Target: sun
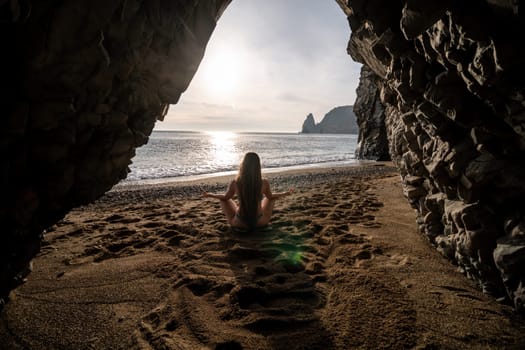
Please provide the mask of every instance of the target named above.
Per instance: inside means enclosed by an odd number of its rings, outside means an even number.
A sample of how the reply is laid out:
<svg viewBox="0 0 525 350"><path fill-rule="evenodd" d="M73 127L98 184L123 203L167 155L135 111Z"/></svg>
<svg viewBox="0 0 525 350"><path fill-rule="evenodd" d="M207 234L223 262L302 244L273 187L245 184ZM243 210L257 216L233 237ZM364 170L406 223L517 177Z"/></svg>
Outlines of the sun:
<svg viewBox="0 0 525 350"><path fill-rule="evenodd" d="M222 98L233 97L241 88L241 81L244 65L241 55L233 51L226 49L221 49L214 52L208 57L206 59L206 64L203 68L203 82L210 95Z"/></svg>

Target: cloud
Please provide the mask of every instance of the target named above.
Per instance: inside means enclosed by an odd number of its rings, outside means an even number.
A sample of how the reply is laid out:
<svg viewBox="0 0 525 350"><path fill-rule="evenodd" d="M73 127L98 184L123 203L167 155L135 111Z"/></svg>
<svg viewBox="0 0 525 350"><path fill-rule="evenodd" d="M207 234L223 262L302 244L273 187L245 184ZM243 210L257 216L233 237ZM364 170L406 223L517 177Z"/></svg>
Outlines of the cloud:
<svg viewBox="0 0 525 350"><path fill-rule="evenodd" d="M284 92L276 96L278 99L289 102L302 103L311 103L311 100L302 96L298 95L288 92Z"/></svg>
<svg viewBox="0 0 525 350"><path fill-rule="evenodd" d="M183 105L181 102L180 106L184 105L184 110L192 109L203 110L209 109L216 110L233 110L235 106L224 104L216 104L212 103L200 102L197 100L191 100L187 101L184 101ZM178 110L179 105L172 105L169 110L168 114L171 112L176 113Z"/></svg>
<svg viewBox="0 0 525 350"><path fill-rule="evenodd" d="M167 129L172 125L185 130L223 130L230 128L234 131L297 131L307 114L323 115L336 106L353 104L359 78L360 64L353 63L345 51L350 33L346 17L334 1L304 0L267 0L263 1L245 0L232 2L218 23L198 72L177 105L171 107L162 128ZM225 50L239 59L239 75L238 86L229 93L210 93L210 76L205 77L204 73L215 57ZM213 79L215 84L221 79Z"/></svg>

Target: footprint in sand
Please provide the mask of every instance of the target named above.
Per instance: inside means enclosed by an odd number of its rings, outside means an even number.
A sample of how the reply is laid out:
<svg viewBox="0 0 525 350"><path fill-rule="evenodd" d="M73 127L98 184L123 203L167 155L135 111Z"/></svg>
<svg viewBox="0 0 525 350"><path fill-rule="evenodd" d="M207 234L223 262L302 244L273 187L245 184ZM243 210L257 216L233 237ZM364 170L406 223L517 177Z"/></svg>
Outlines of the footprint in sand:
<svg viewBox="0 0 525 350"><path fill-rule="evenodd" d="M395 255L390 255L388 256L389 260L385 263L385 266L394 267L399 267L407 265L411 265L412 263L411 259L408 256L400 254L393 254Z"/></svg>
<svg viewBox="0 0 525 350"><path fill-rule="evenodd" d="M190 263L177 266L177 270L183 277L174 282L174 289L178 299L174 302L173 309L187 309L191 303L192 314L185 316L190 328L194 327L191 319L200 313L206 314L209 319L216 318L217 324L208 319L206 324L215 324L216 329L207 329L208 334L218 333L227 334L228 327L243 328L257 334L266 334L270 332L276 336L285 336L290 329L296 332L317 333L318 319L315 310L324 306L325 300L324 289L318 285L326 282L324 258L317 254L324 248L317 243L320 227L308 220L291 224L285 222L275 221L271 230L253 234L221 233L220 239L212 242L196 242L191 249L201 255L193 258ZM144 323L152 326L145 318ZM333 242L330 237L326 243ZM192 294L187 294L183 290L187 290Z"/></svg>
<svg viewBox="0 0 525 350"><path fill-rule="evenodd" d="M163 226L164 224L163 222L151 221L145 223L140 225L141 227L146 228L157 228Z"/></svg>
<svg viewBox="0 0 525 350"><path fill-rule="evenodd" d="M208 222L197 214L192 218L188 216L186 207L177 218L158 227L152 226L148 233L167 246L171 242L174 255L178 257L171 271L172 277L167 300L143 320L140 333L142 341L151 342L151 334L161 334L169 330L169 337L164 339L184 340L190 348L212 343L216 349L247 344L268 344L269 339L286 339L290 333L300 334L300 338L308 339L311 335L324 333L318 317L326 303L329 279L326 268L332 264L335 250L344 251L345 264L353 268L370 261L382 252L371 246L365 236L350 232L356 224L377 224L369 209L375 206L375 198L370 198L366 201L358 201L359 196L345 198L343 205L339 193L334 192L327 195L318 195L317 199L299 197L286 209L276 210L270 230L245 234L232 232L222 218ZM165 268L162 273L169 276L170 268ZM311 202L317 202L320 206L312 207ZM367 186L360 186L361 190L366 190Z"/></svg>

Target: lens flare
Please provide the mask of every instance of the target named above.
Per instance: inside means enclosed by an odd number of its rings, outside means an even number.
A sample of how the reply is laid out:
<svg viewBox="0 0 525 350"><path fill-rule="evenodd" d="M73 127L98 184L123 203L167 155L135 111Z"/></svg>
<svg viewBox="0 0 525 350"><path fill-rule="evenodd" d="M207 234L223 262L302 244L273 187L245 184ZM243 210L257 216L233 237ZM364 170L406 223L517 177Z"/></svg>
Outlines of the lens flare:
<svg viewBox="0 0 525 350"><path fill-rule="evenodd" d="M301 270L304 264L304 253L303 244L300 242L282 244L273 242L272 246L280 252L280 253L275 259L276 262L282 264L286 269Z"/></svg>

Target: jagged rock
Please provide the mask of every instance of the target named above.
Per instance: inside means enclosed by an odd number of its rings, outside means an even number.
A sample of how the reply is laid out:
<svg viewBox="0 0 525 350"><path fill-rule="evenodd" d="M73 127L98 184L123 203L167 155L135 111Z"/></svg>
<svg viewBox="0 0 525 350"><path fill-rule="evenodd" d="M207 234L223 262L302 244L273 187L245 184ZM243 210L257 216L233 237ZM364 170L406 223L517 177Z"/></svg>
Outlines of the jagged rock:
<svg viewBox="0 0 525 350"><path fill-rule="evenodd" d="M525 216L525 208L522 204L525 194L523 179L525 175L525 137L524 132L525 98L525 71L521 62L525 54L524 9L520 2L494 0L458 2L448 1L393 1L386 4L385 0L365 1L336 0L349 18L352 33L348 48L349 54L356 60L366 65L373 73L362 74L360 85L373 84L363 81L366 77L376 85L385 108L384 117L390 155L399 168L404 184L404 192L412 206L417 210L419 227L440 252L452 260L468 276L477 281L485 291L502 299L512 300L517 308L523 307L525 256L522 238L507 239L512 227L513 237L524 237L525 225L519 225ZM377 122L371 110L366 110L360 130L366 130L368 122L374 129ZM371 94L364 89L358 91L358 99ZM367 142L364 134L361 143Z"/></svg>
<svg viewBox="0 0 525 350"><path fill-rule="evenodd" d="M358 128L353 110L353 106L340 106L334 108L325 115L320 123L316 124L313 115L309 113L303 124L301 133L314 133L337 134L344 134L342 133L354 134L358 134Z"/></svg>
<svg viewBox="0 0 525 350"><path fill-rule="evenodd" d="M315 122L315 121L314 117L312 113L309 113L302 126L301 133L319 133L319 127Z"/></svg>
<svg viewBox="0 0 525 350"><path fill-rule="evenodd" d="M230 0L190 1L111 0L107 1L28 2L16 1L0 2L2 54L0 60L2 95L2 122L0 126L0 154L3 160L0 172L0 179L3 189L0 209L0 306L12 288L23 280L32 257L38 252L42 233L74 207L95 200L127 175L128 167L137 147L146 143L156 121L163 118L170 103L176 103L193 76L204 53L204 49L218 19Z"/></svg>
<svg viewBox="0 0 525 350"><path fill-rule="evenodd" d="M367 159L384 161L390 160L390 156L388 152L388 142L386 133L384 107L379 96L379 90L376 84L378 78L365 64L361 69L361 73L359 85L357 89L357 97L353 108L359 127L358 145L356 151L356 159Z"/></svg>
<svg viewBox="0 0 525 350"><path fill-rule="evenodd" d="M523 268L525 261L525 237L515 237L510 236L498 240L497 245L494 251L494 259L498 268L500 271L504 282L508 289L508 292L513 302L519 310L523 310L525 307L525 272ZM522 234L523 232L523 227L519 229Z"/></svg>

